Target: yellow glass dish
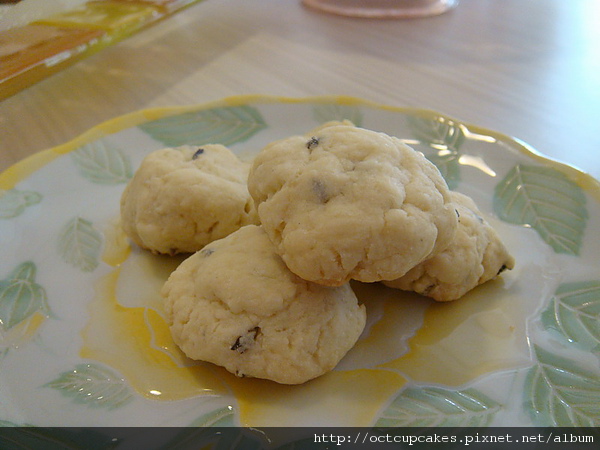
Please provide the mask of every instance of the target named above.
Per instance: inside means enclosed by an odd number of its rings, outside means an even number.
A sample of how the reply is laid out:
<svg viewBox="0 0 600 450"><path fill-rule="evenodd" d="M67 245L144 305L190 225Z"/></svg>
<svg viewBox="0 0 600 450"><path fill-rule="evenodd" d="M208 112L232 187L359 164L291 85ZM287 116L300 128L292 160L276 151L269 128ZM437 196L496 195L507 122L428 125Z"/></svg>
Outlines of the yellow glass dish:
<svg viewBox="0 0 600 450"><path fill-rule="evenodd" d="M160 10L154 6L141 4L107 1L90 1L82 6L63 13L58 14L39 21L37 23L66 27L88 28L105 30L110 33L117 33L120 35L129 35L136 31L140 28L159 18L163 14Z"/></svg>
<svg viewBox="0 0 600 450"><path fill-rule="evenodd" d="M78 7L25 25L0 32L0 101L96 52L127 37L199 0L92 0Z"/></svg>

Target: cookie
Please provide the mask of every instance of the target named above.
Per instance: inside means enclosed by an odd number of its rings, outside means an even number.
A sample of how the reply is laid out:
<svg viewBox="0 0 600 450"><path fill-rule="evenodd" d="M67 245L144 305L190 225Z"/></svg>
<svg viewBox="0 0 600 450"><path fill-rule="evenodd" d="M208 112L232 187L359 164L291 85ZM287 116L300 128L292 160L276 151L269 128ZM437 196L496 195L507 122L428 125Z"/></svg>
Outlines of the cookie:
<svg viewBox="0 0 600 450"><path fill-rule="evenodd" d="M397 279L422 261L446 247L453 238L458 222L447 185L437 168L421 154L392 136L342 123L333 123L319 128L306 135L294 136L268 144L256 157L249 174L248 187L256 205L261 223L290 270L302 278L324 285L340 285L351 279L367 282Z"/></svg>
<svg viewBox="0 0 600 450"><path fill-rule="evenodd" d="M228 149L221 145L207 145L200 147L185 146L155 151L146 156L121 196L121 222L125 233L140 247L162 254L191 253L200 249L213 240L222 238L245 225L258 222L253 201L247 189L248 164L241 161Z"/></svg>
<svg viewBox="0 0 600 450"><path fill-rule="evenodd" d="M185 260L171 275L163 287L164 304L173 339L188 357L216 364L239 376L262 378L285 384L300 384L332 370L358 339L365 325L366 317L365 307L359 303L348 283L338 287L326 287L303 280L289 271L260 225L247 225L222 240L215 241Z"/></svg>
<svg viewBox="0 0 600 450"><path fill-rule="evenodd" d="M404 276L394 281L384 282L387 286L416 292L439 301L449 301L456 300L475 287L495 277L504 270L513 268L515 263L514 259L502 242L498 234L483 217L476 205L470 197L456 192L452 192L452 198L459 216L458 228L453 242L445 250L413 268Z"/></svg>

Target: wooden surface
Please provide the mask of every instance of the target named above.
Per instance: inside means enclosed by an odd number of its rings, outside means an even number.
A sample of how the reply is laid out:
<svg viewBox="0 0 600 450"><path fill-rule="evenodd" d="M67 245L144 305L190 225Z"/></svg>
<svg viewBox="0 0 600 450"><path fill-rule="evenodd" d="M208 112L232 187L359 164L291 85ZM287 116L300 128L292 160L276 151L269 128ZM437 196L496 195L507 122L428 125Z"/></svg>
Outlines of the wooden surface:
<svg viewBox="0 0 600 450"><path fill-rule="evenodd" d="M268 94L292 97L341 94L396 106L412 106L432 109L469 123L479 125L523 140L543 154L575 166L600 179L600 29L597 25L600 3L596 0L462 0L456 10L442 16L412 20L373 20L344 18L314 12L301 6L299 0L206 0L13 96L0 103L0 171L31 154L65 142L105 120L143 108L200 103L238 94Z"/></svg>

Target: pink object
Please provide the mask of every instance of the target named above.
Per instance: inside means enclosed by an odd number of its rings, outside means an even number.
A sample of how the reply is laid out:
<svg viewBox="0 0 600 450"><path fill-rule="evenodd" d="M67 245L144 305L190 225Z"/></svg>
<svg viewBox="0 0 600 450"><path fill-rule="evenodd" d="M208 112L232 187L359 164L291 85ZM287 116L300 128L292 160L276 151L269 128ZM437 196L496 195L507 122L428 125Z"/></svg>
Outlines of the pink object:
<svg viewBox="0 0 600 450"><path fill-rule="evenodd" d="M423 17L441 14L453 8L458 4L458 0L302 0L302 3L308 7L324 12L341 15L354 17L373 18L410 18Z"/></svg>

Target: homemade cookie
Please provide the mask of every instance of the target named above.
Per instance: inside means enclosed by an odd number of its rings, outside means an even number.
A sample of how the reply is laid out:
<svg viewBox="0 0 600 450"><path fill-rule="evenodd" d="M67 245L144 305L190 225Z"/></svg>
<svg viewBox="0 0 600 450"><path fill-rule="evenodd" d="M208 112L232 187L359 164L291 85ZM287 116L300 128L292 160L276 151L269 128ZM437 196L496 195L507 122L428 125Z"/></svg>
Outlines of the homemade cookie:
<svg viewBox="0 0 600 450"><path fill-rule="evenodd" d="M452 192L452 198L459 216L459 221L457 230L454 240L445 250L413 268L405 275L397 280L383 282L387 286L416 292L439 301L447 301L456 300L475 287L497 276L503 271L514 267L514 259L503 244L498 234L483 217L473 200L467 196L456 192Z"/></svg>
<svg viewBox="0 0 600 450"><path fill-rule="evenodd" d="M165 308L174 341L188 357L220 365L236 375L267 379L286 384L299 384L332 370L358 339L365 325L366 317L365 307L359 304L349 284L338 287L327 287L308 282L291 273L276 252L274 247L260 226L249 225L220 240L213 242L187 259L171 274L162 291L165 301Z"/></svg>
<svg viewBox="0 0 600 450"><path fill-rule="evenodd" d="M457 218L447 185L436 167L421 154L394 137L357 127L347 123L332 123L318 128L307 135L290 137L267 145L256 157L249 175L248 188L255 201L262 225L290 270L302 278L324 285L340 285L351 279L367 282L397 279L417 264L446 247L453 238L457 224Z"/></svg>
<svg viewBox="0 0 600 450"><path fill-rule="evenodd" d="M146 156L121 196L121 220L124 231L139 246L157 253L168 254L195 252L211 241L228 235L242 226L258 222L253 201L247 190L247 178L249 165L241 161L228 149L221 145L207 145L200 147L185 146L155 151Z"/></svg>

